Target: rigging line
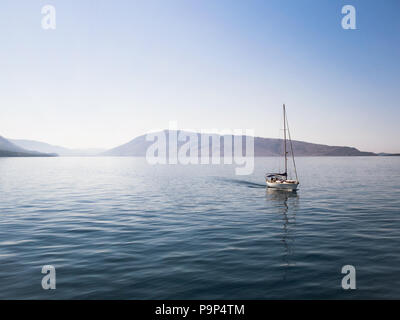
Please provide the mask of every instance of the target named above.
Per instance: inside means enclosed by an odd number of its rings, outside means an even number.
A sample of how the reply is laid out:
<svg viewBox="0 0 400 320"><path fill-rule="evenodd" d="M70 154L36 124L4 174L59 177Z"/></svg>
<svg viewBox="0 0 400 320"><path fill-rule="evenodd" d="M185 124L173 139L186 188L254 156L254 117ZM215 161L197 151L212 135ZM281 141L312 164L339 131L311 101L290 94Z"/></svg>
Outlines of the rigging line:
<svg viewBox="0 0 400 320"><path fill-rule="evenodd" d="M285 165L285 169L286 179L287 177L287 150L286 133L286 124L287 120L286 117L286 113L285 104L283 104L283 113L284 131L284 155Z"/></svg>
<svg viewBox="0 0 400 320"><path fill-rule="evenodd" d="M276 168L277 166L279 174L282 170L282 167L281 154L278 148L278 156L273 157L275 158L274 167ZM282 133L283 129L282 129L279 124L278 131L278 135L277 133L278 140L283 140L283 135ZM283 120L283 118L281 114L280 120ZM279 121L280 125L283 121Z"/></svg>
<svg viewBox="0 0 400 320"><path fill-rule="evenodd" d="M287 114L286 117L287 127L288 133L290 144L291 150L293 162L295 174L296 175L296 179L298 182L298 178L296 165L294 156L293 147L292 141L289 128L289 122L288 124Z"/></svg>

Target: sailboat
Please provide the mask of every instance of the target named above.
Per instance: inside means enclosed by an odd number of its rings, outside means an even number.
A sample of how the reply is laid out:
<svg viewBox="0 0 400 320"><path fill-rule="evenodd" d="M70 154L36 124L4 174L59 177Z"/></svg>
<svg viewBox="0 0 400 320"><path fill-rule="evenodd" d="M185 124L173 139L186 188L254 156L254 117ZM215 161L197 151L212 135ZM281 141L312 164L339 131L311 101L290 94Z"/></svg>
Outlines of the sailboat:
<svg viewBox="0 0 400 320"><path fill-rule="evenodd" d="M284 133L284 159L285 171L282 173L269 173L265 175L267 186L270 188L292 191L297 190L299 183L293 150L292 142L289 129L286 113L286 108L284 103L283 106L283 111ZM288 179L288 160L287 143L287 139L291 143L289 143L291 151L296 179ZM288 139L286 138L288 134Z"/></svg>

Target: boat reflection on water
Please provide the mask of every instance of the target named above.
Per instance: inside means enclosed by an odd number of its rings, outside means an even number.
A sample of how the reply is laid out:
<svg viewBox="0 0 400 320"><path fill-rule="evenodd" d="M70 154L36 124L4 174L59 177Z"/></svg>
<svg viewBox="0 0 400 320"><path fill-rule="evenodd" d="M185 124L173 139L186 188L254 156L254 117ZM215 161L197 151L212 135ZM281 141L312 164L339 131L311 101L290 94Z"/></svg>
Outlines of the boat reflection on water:
<svg viewBox="0 0 400 320"><path fill-rule="evenodd" d="M270 200L280 202L288 209L289 209L288 204L288 200L293 200L291 199L297 200L290 204L297 207L299 196L297 191L288 190L284 190L271 188L266 188L266 194L267 200Z"/></svg>
<svg viewBox="0 0 400 320"><path fill-rule="evenodd" d="M295 264L292 260L294 243L295 239L295 235L296 213L298 209L299 201L299 196L296 191L290 191L267 188L266 193L266 199L269 203L271 205L277 208L277 212L282 215L282 222L283 226L282 237L281 241L282 241L284 250L283 251L283 259L282 264L284 271L283 280L286 280L287 274L289 268L295 265Z"/></svg>

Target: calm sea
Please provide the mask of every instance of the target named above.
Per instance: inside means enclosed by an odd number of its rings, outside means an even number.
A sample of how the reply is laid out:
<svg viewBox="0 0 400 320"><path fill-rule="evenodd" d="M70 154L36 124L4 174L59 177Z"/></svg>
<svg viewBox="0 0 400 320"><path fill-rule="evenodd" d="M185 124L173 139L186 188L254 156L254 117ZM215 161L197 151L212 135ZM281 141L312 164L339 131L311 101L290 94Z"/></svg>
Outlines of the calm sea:
<svg viewBox="0 0 400 320"><path fill-rule="evenodd" d="M400 298L400 157L334 157L297 158L301 186L297 193L275 192L265 189L264 172L276 168L278 158L258 158L253 175L236 177L233 166L219 166L147 165L145 159L133 158L0 158L0 299L7 299L215 299L311 299ZM356 290L345 291L341 287L343 265L353 265L356 269ZM43 265L53 265L56 269L56 290L42 290Z"/></svg>

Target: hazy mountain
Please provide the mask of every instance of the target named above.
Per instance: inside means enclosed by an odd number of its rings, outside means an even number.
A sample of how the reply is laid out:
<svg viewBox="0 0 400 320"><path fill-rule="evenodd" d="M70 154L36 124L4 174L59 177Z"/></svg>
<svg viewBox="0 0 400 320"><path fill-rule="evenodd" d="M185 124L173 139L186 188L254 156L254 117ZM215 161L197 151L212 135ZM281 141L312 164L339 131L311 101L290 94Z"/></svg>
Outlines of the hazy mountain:
<svg viewBox="0 0 400 320"><path fill-rule="evenodd" d="M1 136L0 137L0 150L4 151L15 152L24 152L27 150L25 150L21 147L18 146Z"/></svg>
<svg viewBox="0 0 400 320"><path fill-rule="evenodd" d="M142 136L137 137L127 143L106 151L102 153L102 155L111 156L145 156L147 148L154 142L150 142L146 141L146 135L142 135Z"/></svg>
<svg viewBox="0 0 400 320"><path fill-rule="evenodd" d="M28 150L16 145L8 140L1 136L0 137L0 157L40 157L57 156L57 154L51 153L44 153Z"/></svg>
<svg viewBox="0 0 400 320"><path fill-rule="evenodd" d="M371 152L366 152L360 151L354 147L340 146L332 146L320 144L316 144L307 142L293 140L295 141L292 141L294 153L297 156L376 156L376 154ZM255 156L278 156L283 155L283 139L272 139L256 137L255 140ZM290 144L288 142L288 148L290 148Z"/></svg>
<svg viewBox="0 0 400 320"><path fill-rule="evenodd" d="M30 140L14 139L9 139L9 141L22 148L39 152L48 153L56 153L60 156L92 156L97 155L105 151L102 149L71 149L42 142Z"/></svg>
<svg viewBox="0 0 400 320"><path fill-rule="evenodd" d="M339 146L331 146L298 141L292 141L294 152L296 156L376 156L376 154L371 152L363 152L353 147ZM134 139L127 143L107 151L101 154L107 156L131 156L144 157L148 148L155 142L151 141L146 141L146 135L142 135ZM254 153L256 157L269 156L279 156L283 155L283 139L275 139L256 137L254 139ZM212 134L208 136L219 137L221 148L220 152L223 156L224 141L223 136ZM168 130L164 130L167 138L167 150L168 148L168 137L170 132ZM192 134L196 134L199 142L200 142L202 137L200 133L190 133ZM243 154L245 154L245 137L243 136ZM178 141L178 151L181 145L187 142L185 141ZM201 155L202 146L198 146L198 154ZM288 142L288 149L290 146Z"/></svg>

